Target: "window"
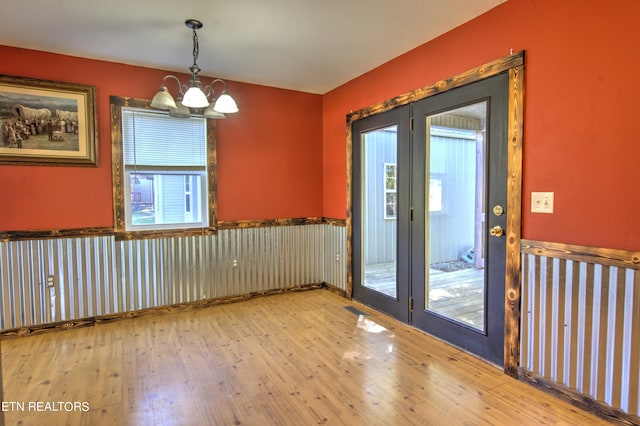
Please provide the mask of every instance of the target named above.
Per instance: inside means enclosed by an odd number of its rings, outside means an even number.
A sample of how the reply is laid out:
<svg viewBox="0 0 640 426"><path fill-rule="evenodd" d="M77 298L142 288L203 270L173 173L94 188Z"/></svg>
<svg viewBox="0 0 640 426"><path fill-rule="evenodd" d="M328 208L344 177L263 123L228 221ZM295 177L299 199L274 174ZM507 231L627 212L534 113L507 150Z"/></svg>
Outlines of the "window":
<svg viewBox="0 0 640 426"><path fill-rule="evenodd" d="M397 165L393 163L384 163L384 198L385 202L384 211L384 219L397 219ZM438 178L431 178L429 182L429 212L442 212L442 179Z"/></svg>
<svg viewBox="0 0 640 426"><path fill-rule="evenodd" d="M442 179L436 178L430 178L429 183L429 190L428 194L429 200L428 199L429 212L442 212Z"/></svg>
<svg viewBox="0 0 640 426"><path fill-rule="evenodd" d="M384 192L385 190L384 198L385 202L384 219L397 219L397 165L392 163L384 163Z"/></svg>
<svg viewBox="0 0 640 426"><path fill-rule="evenodd" d="M146 108L147 101L142 104L123 98L112 97L113 125L117 120L120 125L112 127L121 131L113 134L113 152L114 200L116 223L116 231L127 234L149 231L157 235L159 230L174 234L192 234L215 230L215 162L213 132L208 132L207 125L214 122L197 116L186 118L174 118L163 112ZM122 99L127 100L123 105L119 105Z"/></svg>

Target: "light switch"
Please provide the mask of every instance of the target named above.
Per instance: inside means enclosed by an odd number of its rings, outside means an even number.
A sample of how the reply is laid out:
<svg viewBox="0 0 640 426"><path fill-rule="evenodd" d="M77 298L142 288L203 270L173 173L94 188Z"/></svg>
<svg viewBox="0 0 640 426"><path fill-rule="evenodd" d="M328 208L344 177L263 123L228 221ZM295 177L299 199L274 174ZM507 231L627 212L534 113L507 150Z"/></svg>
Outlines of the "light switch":
<svg viewBox="0 0 640 426"><path fill-rule="evenodd" d="M554 192L531 192L531 213L553 213L554 209Z"/></svg>

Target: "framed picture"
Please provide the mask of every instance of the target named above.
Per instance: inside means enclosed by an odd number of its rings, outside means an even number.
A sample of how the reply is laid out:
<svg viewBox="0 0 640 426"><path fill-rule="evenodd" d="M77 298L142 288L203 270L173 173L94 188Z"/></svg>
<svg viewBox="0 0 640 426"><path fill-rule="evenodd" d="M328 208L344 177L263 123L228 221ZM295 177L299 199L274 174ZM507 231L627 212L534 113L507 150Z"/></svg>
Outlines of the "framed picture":
<svg viewBox="0 0 640 426"><path fill-rule="evenodd" d="M98 166L97 148L95 86L48 81L12 76L0 75L0 163L10 164L43 165Z"/></svg>

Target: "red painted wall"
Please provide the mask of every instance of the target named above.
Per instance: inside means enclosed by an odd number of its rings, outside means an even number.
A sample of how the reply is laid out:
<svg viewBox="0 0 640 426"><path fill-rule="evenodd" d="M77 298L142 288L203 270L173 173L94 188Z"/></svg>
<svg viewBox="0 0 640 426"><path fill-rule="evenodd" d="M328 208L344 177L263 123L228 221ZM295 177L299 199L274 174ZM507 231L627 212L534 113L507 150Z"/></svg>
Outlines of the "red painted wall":
<svg viewBox="0 0 640 426"><path fill-rule="evenodd" d="M640 2L636 0L510 0L456 29L401 56L330 92L323 97L324 216L344 218L346 207L345 117L347 113L459 73L520 50L525 50L525 117L523 173L523 237L530 239L633 250L640 250L640 192L637 187L640 180L640 139L635 127L639 111L640 89L638 43L640 39ZM530 195L532 191L555 191L555 214L530 214Z"/></svg>
<svg viewBox="0 0 640 426"><path fill-rule="evenodd" d="M635 21L640 14L640 2L631 0L511 0L458 28L395 59L322 96L233 82L228 87L238 100L242 112L218 123L219 219L228 220L315 216L345 218L346 182L345 114L508 55L510 51L526 50L523 212L523 234L524 238L635 250L640 250L640 226L635 218L640 208L638 192L640 145L634 127L640 90L636 74L640 61L637 52L640 28ZM5 74L94 85L97 92L100 168L20 166L0 165L0 230L56 229L113 226L112 210L109 113L109 95L149 98L156 91L164 71L0 46L0 74ZM549 215L529 213L531 191L555 191L555 214Z"/></svg>
<svg viewBox="0 0 640 426"><path fill-rule="evenodd" d="M228 82L228 89L239 102L240 112L218 122L217 132L218 188L219 220L230 220L322 216L322 149L321 96L317 95L233 82ZM109 96L115 95L150 99L157 90L166 71L0 46L0 74L78 83L96 86L99 148L99 168L80 167L30 166L0 165L0 231L60 229L113 226L112 200Z"/></svg>

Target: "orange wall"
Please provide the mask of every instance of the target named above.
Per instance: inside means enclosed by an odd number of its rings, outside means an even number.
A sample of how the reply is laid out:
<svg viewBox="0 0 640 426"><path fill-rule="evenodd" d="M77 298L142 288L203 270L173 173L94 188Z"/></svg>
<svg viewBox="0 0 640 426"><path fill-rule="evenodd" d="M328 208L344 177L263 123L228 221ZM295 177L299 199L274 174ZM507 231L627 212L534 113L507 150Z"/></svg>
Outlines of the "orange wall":
<svg viewBox="0 0 640 426"><path fill-rule="evenodd" d="M239 102L240 112L218 122L217 132L218 188L219 220L230 220L322 216L322 145L321 96L228 81L228 89ZM150 99L159 87L164 71L0 46L0 74L78 83L96 86L97 100L99 155L99 168L73 167L0 165L0 230L8 231L97 227L113 226L111 170L109 96L115 95Z"/></svg>
<svg viewBox="0 0 640 426"><path fill-rule="evenodd" d="M399 57L330 92L323 97L324 216L344 218L346 205L345 117L347 113L456 74L520 50L525 50L525 118L523 180L523 238L640 251L640 190L640 140L636 126L639 111L640 89L638 43L640 39L640 0L510 0L500 6L458 28ZM551 214L530 214L530 195L532 191L555 191L555 213Z"/></svg>
<svg viewBox="0 0 640 426"><path fill-rule="evenodd" d="M218 123L218 184L219 219L228 220L315 216L345 218L346 205L345 114L510 54L509 49L526 51L523 219L524 238L635 250L640 250L640 226L636 218L640 203L636 187L640 177L640 144L634 128L639 96L637 43L640 38L640 2L631 0L511 0L458 28L399 57L322 96L233 82L228 87L238 100L242 112ZM150 98L157 89L164 71L0 46L0 74L5 74L95 85L97 92L100 168L20 166L0 165L0 230L54 229L113 226L112 210L109 115L109 95ZM530 213L530 191L555 191L555 214L547 215Z"/></svg>

